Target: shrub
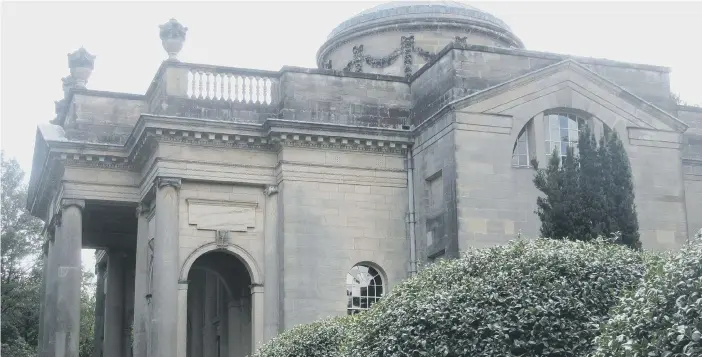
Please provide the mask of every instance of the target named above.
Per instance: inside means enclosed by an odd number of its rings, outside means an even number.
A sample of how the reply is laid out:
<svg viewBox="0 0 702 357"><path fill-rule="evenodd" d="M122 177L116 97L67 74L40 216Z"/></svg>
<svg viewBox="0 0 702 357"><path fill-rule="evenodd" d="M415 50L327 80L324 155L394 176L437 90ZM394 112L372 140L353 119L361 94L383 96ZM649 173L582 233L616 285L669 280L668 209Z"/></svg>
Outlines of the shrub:
<svg viewBox="0 0 702 357"><path fill-rule="evenodd" d="M621 246L598 241L588 243L545 239L512 241L505 246L469 251L462 258L437 263L395 287L392 292L350 326L349 355L354 357L388 356L583 356L592 351L594 338L621 291L633 288L643 275L644 266L641 254Z"/></svg>
<svg viewBox="0 0 702 357"><path fill-rule="evenodd" d="M300 325L286 331L271 340L256 351L252 357L340 357L346 355L342 351L344 344L347 339L348 324L355 320L355 316L329 318L304 325Z"/></svg>
<svg viewBox="0 0 702 357"><path fill-rule="evenodd" d="M617 306L613 308L609 322L602 327L601 335L596 339L597 349L595 357L640 356L653 357L702 356L702 231L676 254L666 254L651 258L648 264L648 269L643 281L635 291L624 295Z"/></svg>

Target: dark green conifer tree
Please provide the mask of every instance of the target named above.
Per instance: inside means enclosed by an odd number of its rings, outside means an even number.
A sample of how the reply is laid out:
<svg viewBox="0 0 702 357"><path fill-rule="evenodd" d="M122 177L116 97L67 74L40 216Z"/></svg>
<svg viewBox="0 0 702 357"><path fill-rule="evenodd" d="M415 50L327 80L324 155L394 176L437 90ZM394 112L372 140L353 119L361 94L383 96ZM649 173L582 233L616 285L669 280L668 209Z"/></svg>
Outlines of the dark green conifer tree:
<svg viewBox="0 0 702 357"><path fill-rule="evenodd" d="M545 196L537 198L537 214L542 222L540 235L554 239L591 240L600 236L611 237L617 232L621 243L633 248L640 248L638 229L638 222L635 209L632 175L628 157L621 142L615 133L603 136L598 147L596 137L587 126L583 126L580 132L576 156L574 148L568 148L563 161L554 149L546 169L539 169L536 160L531 163L537 171L533 183Z"/></svg>

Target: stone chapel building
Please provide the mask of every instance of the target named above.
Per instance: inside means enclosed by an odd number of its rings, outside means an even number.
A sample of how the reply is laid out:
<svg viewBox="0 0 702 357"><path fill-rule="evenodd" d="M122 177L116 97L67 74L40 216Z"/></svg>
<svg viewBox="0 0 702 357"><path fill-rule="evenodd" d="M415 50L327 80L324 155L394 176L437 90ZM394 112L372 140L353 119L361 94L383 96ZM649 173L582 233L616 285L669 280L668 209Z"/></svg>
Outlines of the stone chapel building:
<svg viewBox="0 0 702 357"><path fill-rule="evenodd" d="M174 19L161 26L160 37L168 55L144 93L114 93L85 88L96 58L82 48L68 56L70 75L63 78L64 98L56 102L56 119L38 127L27 207L45 222L44 293L41 309L40 357L77 357L82 248L97 248L96 357L241 357L282 330L328 316L364 311L422 264L469 249L500 244L521 235L535 238L539 228L530 158L545 162L549 152L575 144L580 126L589 124L596 132L615 131L621 136L631 161L643 247L649 250L675 248L702 227L702 109L678 105L670 95L669 68L530 51L501 19L458 2L390 3L362 12L336 27L317 53L317 68L286 67L273 71L184 63L176 60L188 30Z"/></svg>

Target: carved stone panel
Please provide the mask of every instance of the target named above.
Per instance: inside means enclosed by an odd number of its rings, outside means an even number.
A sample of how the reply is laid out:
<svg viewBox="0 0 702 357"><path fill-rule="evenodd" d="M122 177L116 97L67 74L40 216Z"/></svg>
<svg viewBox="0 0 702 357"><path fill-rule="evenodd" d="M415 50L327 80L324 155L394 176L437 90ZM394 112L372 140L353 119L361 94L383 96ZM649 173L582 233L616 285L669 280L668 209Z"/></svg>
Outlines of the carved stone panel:
<svg viewBox="0 0 702 357"><path fill-rule="evenodd" d="M193 199L188 199L188 223L191 225L196 225L197 229L204 230L239 232L246 232L255 228L257 203L253 202L221 201L216 201Z"/></svg>

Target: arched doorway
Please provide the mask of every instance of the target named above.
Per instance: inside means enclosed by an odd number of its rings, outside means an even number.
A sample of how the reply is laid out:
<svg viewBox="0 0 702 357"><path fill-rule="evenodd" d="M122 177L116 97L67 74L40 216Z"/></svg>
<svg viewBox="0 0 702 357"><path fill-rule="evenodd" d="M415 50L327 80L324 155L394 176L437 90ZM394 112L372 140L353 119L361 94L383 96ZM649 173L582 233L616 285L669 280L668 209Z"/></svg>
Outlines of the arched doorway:
<svg viewBox="0 0 702 357"><path fill-rule="evenodd" d="M252 333L253 329L251 289L252 281L246 266L239 258L225 251L212 251L199 256L192 265L188 273L187 317L187 357L243 357L252 353Z"/></svg>

